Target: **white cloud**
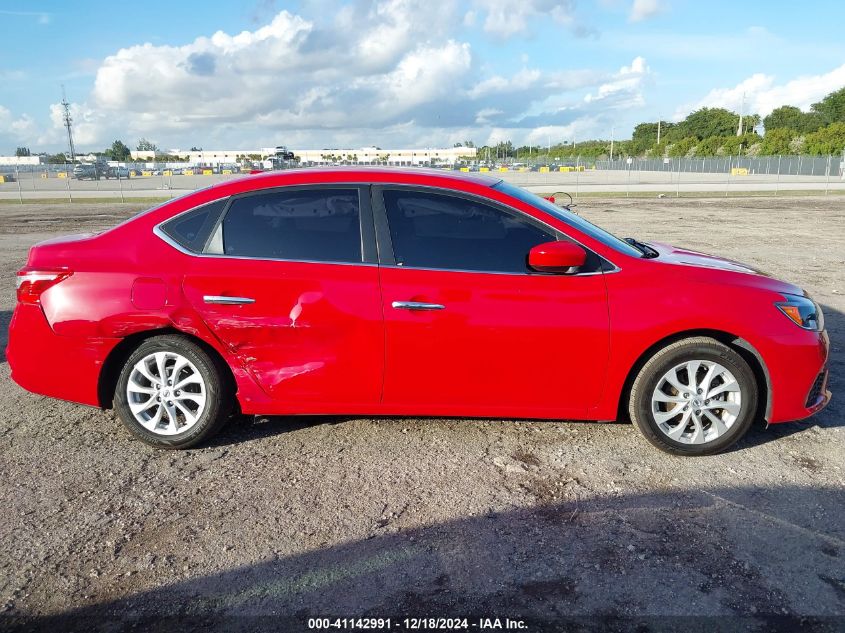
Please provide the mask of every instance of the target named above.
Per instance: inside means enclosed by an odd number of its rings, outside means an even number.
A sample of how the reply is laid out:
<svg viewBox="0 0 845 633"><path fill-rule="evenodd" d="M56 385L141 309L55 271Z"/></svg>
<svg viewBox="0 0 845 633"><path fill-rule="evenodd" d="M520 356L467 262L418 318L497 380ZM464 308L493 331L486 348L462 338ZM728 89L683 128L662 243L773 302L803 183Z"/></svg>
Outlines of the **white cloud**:
<svg viewBox="0 0 845 633"><path fill-rule="evenodd" d="M656 15L665 10L662 0L634 0L629 16L629 21L636 22L648 19Z"/></svg>
<svg viewBox="0 0 845 633"><path fill-rule="evenodd" d="M70 108L73 136L75 145L84 146L90 146L105 138L105 135L110 127L104 114L90 107L86 104L71 103ZM63 142L66 137L66 132L64 120L64 109L61 103L52 103L49 108L51 125L48 129L44 130L38 140L38 144L45 144Z"/></svg>
<svg viewBox="0 0 845 633"><path fill-rule="evenodd" d="M826 73L799 77L781 84L776 83L776 76L759 73L754 74L733 87L713 89L699 101L679 107L674 116L674 120L680 120L693 111L703 107L720 107L739 112L744 97L744 112L765 116L778 107L785 105L791 105L805 110L831 92L845 86L845 64Z"/></svg>
<svg viewBox="0 0 845 633"><path fill-rule="evenodd" d="M549 71L532 68L526 56L515 72L490 72L459 33L467 16L466 4L445 0L433 12L429 0L377 0L337 5L325 0L318 14L280 12L253 29L234 34L221 30L178 45L144 43L121 48L97 63L92 93L71 106L76 144L82 149L101 149L118 137L131 145L143 135L164 147L214 146L261 147L282 144L303 147L337 147L341 145L440 145L448 141L481 140L497 133L518 143L530 136L535 128L563 132L576 123L587 135L589 126L623 102L641 104L641 85L649 70L641 57L616 72L600 68ZM478 25L511 5L525 19L543 19L542 10L559 23L573 25L571 0L525 0L515 4L493 0L472 7ZM30 127L30 137L55 151L65 144L61 106L54 103L44 115L46 125ZM13 133L10 124L0 125L0 144ZM335 10L325 10L327 1Z"/></svg>
<svg viewBox="0 0 845 633"><path fill-rule="evenodd" d="M555 23L568 28L581 35L591 34L591 30L580 23L575 16L575 0L476 0L477 9L487 13L483 25L485 32L499 37L506 38L528 33L531 20L551 20Z"/></svg>
<svg viewBox="0 0 845 633"><path fill-rule="evenodd" d="M585 97L586 103L593 103L602 101L611 102L618 107L628 107L634 105L642 105L644 101L642 90L644 80L651 72L643 57L639 56L632 60L631 66L624 66L620 68L618 73L609 81L601 84L595 93L588 93Z"/></svg>
<svg viewBox="0 0 845 633"><path fill-rule="evenodd" d="M39 25L46 25L50 23L52 18L52 14L48 12L38 11L27 11L5 10L0 10L0 16L34 18Z"/></svg>
<svg viewBox="0 0 845 633"><path fill-rule="evenodd" d="M23 114L16 116L6 107L0 105L0 138L4 138L14 142L29 143L32 135L36 129L35 121L27 114ZM5 153L1 149L0 153Z"/></svg>
<svg viewBox="0 0 845 633"><path fill-rule="evenodd" d="M494 108L482 108L477 114L475 119L475 123L481 125L486 125L490 123L492 117L496 117L504 114L505 111Z"/></svg>
<svg viewBox="0 0 845 633"><path fill-rule="evenodd" d="M526 139L526 143L532 145L542 147L555 144L559 142L563 139L567 140L571 139L576 128L576 124L561 126L541 126L531 130Z"/></svg>

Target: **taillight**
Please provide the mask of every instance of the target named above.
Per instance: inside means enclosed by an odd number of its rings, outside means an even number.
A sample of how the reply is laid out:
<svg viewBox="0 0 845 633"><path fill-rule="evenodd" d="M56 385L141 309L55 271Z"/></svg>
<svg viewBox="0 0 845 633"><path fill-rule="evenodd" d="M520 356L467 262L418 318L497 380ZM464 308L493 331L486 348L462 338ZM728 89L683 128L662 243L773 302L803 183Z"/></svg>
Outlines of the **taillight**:
<svg viewBox="0 0 845 633"><path fill-rule="evenodd" d="M42 293L51 287L71 276L73 272L67 271L23 270L18 272L16 281L18 302L26 304L38 304Z"/></svg>

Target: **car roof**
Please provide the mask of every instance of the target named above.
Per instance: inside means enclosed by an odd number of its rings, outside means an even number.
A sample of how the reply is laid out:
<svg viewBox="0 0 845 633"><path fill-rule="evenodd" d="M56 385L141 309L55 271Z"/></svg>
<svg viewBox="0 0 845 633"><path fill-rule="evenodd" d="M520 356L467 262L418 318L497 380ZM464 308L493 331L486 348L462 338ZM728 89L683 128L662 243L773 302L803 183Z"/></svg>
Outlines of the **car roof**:
<svg viewBox="0 0 845 633"><path fill-rule="evenodd" d="M302 168L274 171L248 176L249 179L257 180L270 179L282 179L286 176L299 181L309 180L316 183L327 181L337 181L339 176L344 179L356 180L358 179L375 182L399 182L404 180L409 176L429 177L440 179L468 182L478 185L491 187L500 182L501 178L477 172L460 172L439 169L378 166L344 166L339 167L324 167Z"/></svg>

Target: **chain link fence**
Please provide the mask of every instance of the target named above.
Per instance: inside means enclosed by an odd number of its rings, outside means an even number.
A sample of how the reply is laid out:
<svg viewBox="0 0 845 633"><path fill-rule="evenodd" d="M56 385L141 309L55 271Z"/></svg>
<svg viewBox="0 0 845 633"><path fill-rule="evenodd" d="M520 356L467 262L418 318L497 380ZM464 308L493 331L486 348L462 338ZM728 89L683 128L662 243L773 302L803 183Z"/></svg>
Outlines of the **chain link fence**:
<svg viewBox="0 0 845 633"><path fill-rule="evenodd" d="M609 170L660 171L674 171L684 173L726 173L735 170L747 170L749 175L774 175L817 176L821 177L831 175L841 176L843 172L843 156L799 156L739 156L666 158L644 159L640 158L607 160L597 160L594 164L596 169Z"/></svg>
<svg viewBox="0 0 845 633"><path fill-rule="evenodd" d="M575 195L605 193L632 195L656 193L682 195L746 194L752 192L777 195L783 191L830 192L845 192L845 160L842 155L824 156L784 156L675 158L598 160L580 157L550 160L546 157L530 157L526 160L509 159L496 163L468 163L452 166L438 165L441 169L488 173L538 192L565 191ZM78 168L74 174L74 165L0 165L0 201L65 200L100 198L123 201L144 198L159 200L175 197L232 178L242 176L244 172L236 165L200 166L185 164L123 163L119 165Z"/></svg>

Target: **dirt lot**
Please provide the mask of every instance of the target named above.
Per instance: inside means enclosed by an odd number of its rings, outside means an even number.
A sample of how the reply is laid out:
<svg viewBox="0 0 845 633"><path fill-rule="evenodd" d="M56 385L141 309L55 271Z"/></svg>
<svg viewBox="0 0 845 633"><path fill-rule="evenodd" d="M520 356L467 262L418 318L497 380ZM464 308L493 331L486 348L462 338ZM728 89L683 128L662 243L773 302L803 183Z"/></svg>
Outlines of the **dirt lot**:
<svg viewBox="0 0 845 633"><path fill-rule="evenodd" d="M671 458L648 445L629 424L413 419L261 419L233 424L211 446L183 452L158 452L130 439L111 414L27 394L10 381L4 355L0 357L0 612L0 625L61 629L110 630L128 618L150 628L274 628L281 631L305 630L308 616L456 616L525 618L533 631L553 629L551 622L588 629L712 629L724 615L751 629L843 630L845 617L845 199L590 200L578 208L584 216L620 234L671 242L740 259L806 287L824 307L832 343L832 405L811 420L753 431L735 450L720 456L697 459ZM4 347L13 301L13 275L32 243L54 235L107 227L133 211L132 205L0 205L0 344ZM709 616L689 621L671 617L685 614Z"/></svg>

